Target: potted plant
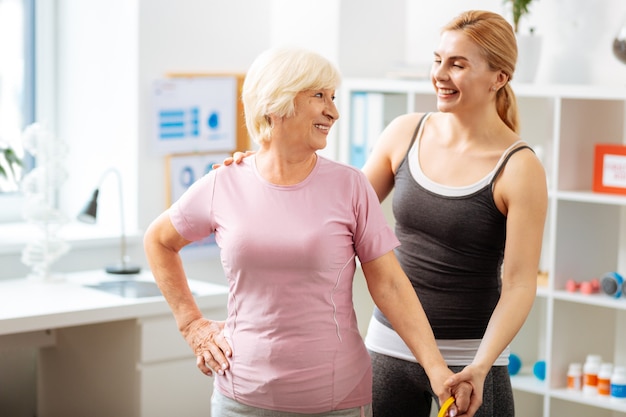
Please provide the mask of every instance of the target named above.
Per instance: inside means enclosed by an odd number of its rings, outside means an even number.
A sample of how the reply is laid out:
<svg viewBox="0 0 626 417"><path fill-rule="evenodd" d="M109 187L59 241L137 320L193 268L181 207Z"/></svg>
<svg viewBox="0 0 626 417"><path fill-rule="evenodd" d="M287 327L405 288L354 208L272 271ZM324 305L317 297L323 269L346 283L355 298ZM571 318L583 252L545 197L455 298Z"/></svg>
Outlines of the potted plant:
<svg viewBox="0 0 626 417"><path fill-rule="evenodd" d="M505 3L510 3L512 16L513 26L514 31L517 35L519 32L519 23L522 17L529 14L529 10L528 9L529 5L534 1L532 0L505 0ZM533 31L531 28L531 34Z"/></svg>
<svg viewBox="0 0 626 417"><path fill-rule="evenodd" d="M3 178L7 180L17 180L17 169L22 166L22 161L17 155L15 151L9 146L4 146L0 143L0 178Z"/></svg>
<svg viewBox="0 0 626 417"><path fill-rule="evenodd" d="M534 33L534 28L530 28L529 33L525 34L520 33L520 22L523 17L530 14L529 7L534 0L504 0L504 4L510 8L513 29L516 35L518 47L518 54L517 67L514 75L514 79L519 82L528 83L533 82L537 71L541 50L541 38Z"/></svg>

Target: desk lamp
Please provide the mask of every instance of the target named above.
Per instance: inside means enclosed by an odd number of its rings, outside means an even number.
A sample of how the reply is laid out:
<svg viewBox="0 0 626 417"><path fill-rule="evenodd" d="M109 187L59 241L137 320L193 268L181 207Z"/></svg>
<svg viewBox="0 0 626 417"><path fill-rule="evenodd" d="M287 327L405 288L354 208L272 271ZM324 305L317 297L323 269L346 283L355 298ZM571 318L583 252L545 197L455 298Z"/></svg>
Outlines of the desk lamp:
<svg viewBox="0 0 626 417"><path fill-rule="evenodd" d="M77 217L79 221L90 224L94 224L97 218L97 214L99 191L103 181L108 175L112 173L116 175L118 184L120 209L121 236L120 241L120 262L116 264L110 265L105 267L106 273L117 274L139 274L141 267L129 263L129 257L126 252L126 241L124 217L124 211L122 187L122 180L119 171L113 168L111 168L104 172L97 186L93 192L91 199Z"/></svg>

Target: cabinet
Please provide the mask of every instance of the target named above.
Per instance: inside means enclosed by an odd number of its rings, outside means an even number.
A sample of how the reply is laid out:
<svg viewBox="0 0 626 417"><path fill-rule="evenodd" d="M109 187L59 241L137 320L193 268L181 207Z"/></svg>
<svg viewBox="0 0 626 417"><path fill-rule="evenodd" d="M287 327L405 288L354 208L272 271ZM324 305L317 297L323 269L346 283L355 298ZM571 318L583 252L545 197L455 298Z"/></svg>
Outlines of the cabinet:
<svg viewBox="0 0 626 417"><path fill-rule="evenodd" d="M96 417L123 416L153 417L178 415L193 416L210 416L210 401L213 385L213 378L203 375L195 366L195 358L179 332L171 313L147 317L55 329L56 342L53 346L40 349L38 364L38 407L40 416L58 416L87 415ZM205 317L216 319L225 319L226 307L203 310Z"/></svg>
<svg viewBox="0 0 626 417"><path fill-rule="evenodd" d="M626 405L597 397L585 397L579 392L566 391L566 375L569 362L584 362L586 354L600 354L605 362L626 366L626 297L615 299L603 294L584 295L565 291L567 280L585 281L600 277L611 270L626 274L626 196L592 193L594 144L599 143L625 144L624 118L626 107L626 89L622 87L570 86L565 85L513 85L521 116L521 135L534 149L543 162L548 177L549 203L540 268L548 273L547 284L538 288L536 301L528 319L511 346L511 351L521 357L524 366L519 374L512 377L518 415L527 416L626 417ZM378 118L377 122L367 121L366 126L385 125L402 113L417 111L436 111L436 102L431 83L422 81L377 79L345 79L338 93L340 114L336 157L348 163L355 144L370 143L376 135L375 127L367 131L358 127L362 119ZM532 365L539 360L546 360L546 379L541 381L532 375ZM354 106L355 100L361 92L376 98L365 108ZM364 132L370 139L354 138L354 132ZM389 197L382 205L389 205Z"/></svg>

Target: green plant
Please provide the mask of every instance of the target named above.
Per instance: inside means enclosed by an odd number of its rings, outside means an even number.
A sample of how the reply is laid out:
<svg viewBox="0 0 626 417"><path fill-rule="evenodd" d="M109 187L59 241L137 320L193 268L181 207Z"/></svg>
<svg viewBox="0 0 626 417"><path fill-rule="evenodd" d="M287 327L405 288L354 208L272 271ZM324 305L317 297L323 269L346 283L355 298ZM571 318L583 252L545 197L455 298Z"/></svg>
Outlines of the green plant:
<svg viewBox="0 0 626 417"><path fill-rule="evenodd" d="M16 169L22 166L22 161L11 147L6 147L1 149L0 148L1 153L0 162L0 177L9 178L9 171L14 180L17 176Z"/></svg>
<svg viewBox="0 0 626 417"><path fill-rule="evenodd" d="M505 5L510 3L512 8L512 12L513 28L515 33L518 33L520 19L525 15L529 14L528 6L534 1L532 0L504 0Z"/></svg>

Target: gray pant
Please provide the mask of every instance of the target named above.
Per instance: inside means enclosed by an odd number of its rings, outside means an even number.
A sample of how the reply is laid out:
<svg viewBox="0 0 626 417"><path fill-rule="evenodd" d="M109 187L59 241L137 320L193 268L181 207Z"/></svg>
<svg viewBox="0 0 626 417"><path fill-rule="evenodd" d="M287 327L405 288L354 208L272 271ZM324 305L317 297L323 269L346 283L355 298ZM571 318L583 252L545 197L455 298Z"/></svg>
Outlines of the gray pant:
<svg viewBox="0 0 626 417"><path fill-rule="evenodd" d="M375 417L430 417L432 400L436 398L431 388L429 380L422 366L416 363L395 358L370 351L373 369L373 409ZM514 417L514 402L510 378L507 366L493 366L487 376L484 384L483 403L474 417ZM464 368L461 366L449 366L453 372L458 372Z"/></svg>
<svg viewBox="0 0 626 417"><path fill-rule="evenodd" d="M218 390L214 390L211 402L211 416L214 417L372 417L372 409L370 405L348 409L327 412L323 413L307 414L277 411L253 407L242 404L221 394Z"/></svg>

